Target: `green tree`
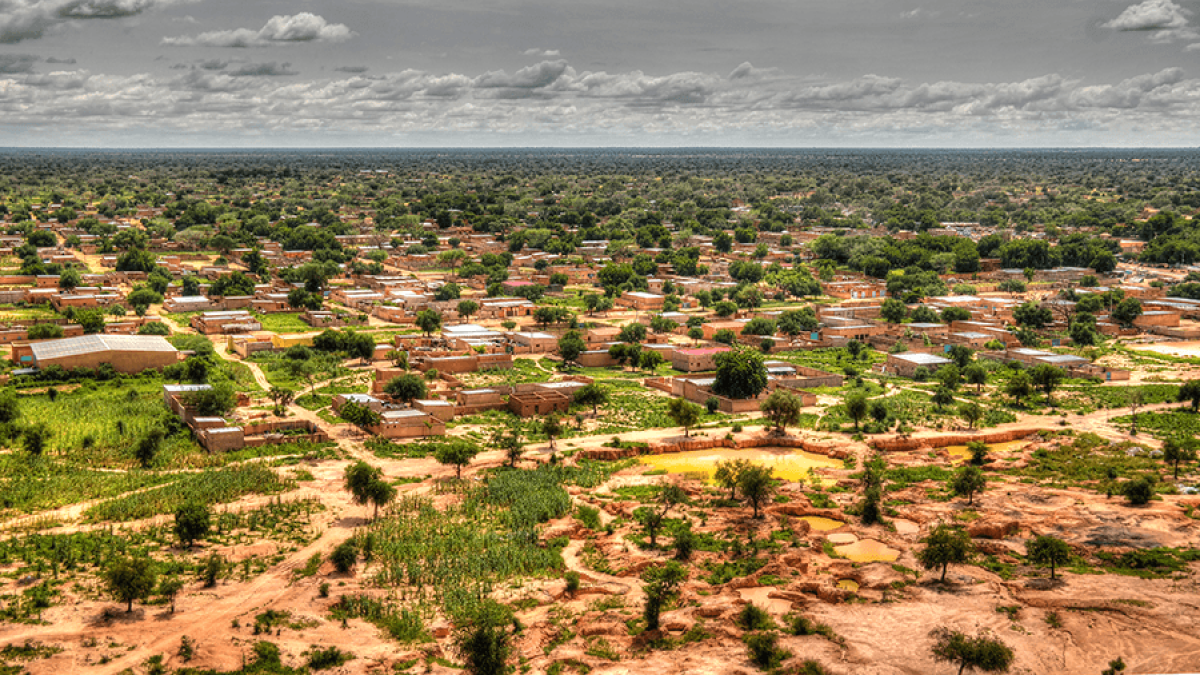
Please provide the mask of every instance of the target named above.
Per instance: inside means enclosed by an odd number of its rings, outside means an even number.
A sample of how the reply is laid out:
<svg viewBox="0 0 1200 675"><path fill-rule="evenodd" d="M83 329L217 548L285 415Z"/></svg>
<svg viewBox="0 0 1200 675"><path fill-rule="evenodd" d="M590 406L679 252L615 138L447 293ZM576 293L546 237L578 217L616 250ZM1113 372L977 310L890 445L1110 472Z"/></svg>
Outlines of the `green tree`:
<svg viewBox="0 0 1200 675"><path fill-rule="evenodd" d="M574 395L574 402L578 404L592 407L594 416L598 415L598 407L607 403L609 399L609 395L606 389L598 383L593 382L578 389Z"/></svg>
<svg viewBox="0 0 1200 675"><path fill-rule="evenodd" d="M855 425L855 431L859 430L859 422L866 417L869 411L869 405L866 394L861 392L850 394L845 400L845 407L847 415L851 418Z"/></svg>
<svg viewBox="0 0 1200 675"><path fill-rule="evenodd" d="M880 310L880 316L889 323L900 323L904 320L908 313L906 305L901 301L894 298L888 298L883 301Z"/></svg>
<svg viewBox="0 0 1200 675"><path fill-rule="evenodd" d="M211 513L209 508L205 503L194 501L189 501L178 508L175 513L174 531L182 546L189 548L198 540L207 535L211 526Z"/></svg>
<svg viewBox="0 0 1200 675"><path fill-rule="evenodd" d="M1187 381L1181 386L1177 396L1177 401L1180 402L1190 401L1193 413L1200 412L1200 379L1192 379Z"/></svg>
<svg viewBox="0 0 1200 675"><path fill-rule="evenodd" d="M915 554L917 559L925 569L930 570L941 567L941 581L945 582L945 576L950 563L963 563L967 561L973 549L969 535L960 527L956 527L944 524L940 524L927 536L920 541L926 546Z"/></svg>
<svg viewBox="0 0 1200 675"><path fill-rule="evenodd" d="M1125 298L1112 308L1110 315L1113 320L1126 327L1132 326L1135 320L1142 315L1143 309L1140 300L1133 298Z"/></svg>
<svg viewBox="0 0 1200 675"><path fill-rule="evenodd" d="M427 336L440 329L442 325L442 318L440 314L434 310L430 309L424 309L417 313L415 322L419 329Z"/></svg>
<svg viewBox="0 0 1200 675"><path fill-rule="evenodd" d="M1173 477L1178 480L1179 466L1180 462L1189 461L1195 461L1197 457L1196 439L1184 436L1168 438L1163 444L1163 457L1164 461L1173 465Z"/></svg>
<svg viewBox="0 0 1200 675"><path fill-rule="evenodd" d="M1012 397L1018 405L1033 393L1033 384L1028 373L1022 369L1014 372L1005 386L1005 393Z"/></svg>
<svg viewBox="0 0 1200 675"><path fill-rule="evenodd" d="M435 459L441 464L454 466L456 471L456 479L461 480L462 469L470 463L480 450L476 445L468 441L460 439L455 439L438 447L435 453Z"/></svg>
<svg viewBox="0 0 1200 675"><path fill-rule="evenodd" d="M485 599L475 605L456 631L454 643L464 663L466 672L472 675L506 675L509 671L508 662L512 653L512 631L516 621L511 609L491 599Z"/></svg>
<svg viewBox="0 0 1200 675"><path fill-rule="evenodd" d="M941 626L930 633L935 642L931 649L935 662L946 662L959 666L958 675L968 671L993 672L1008 672L1014 659L1013 650L999 640L982 633L974 637Z"/></svg>
<svg viewBox="0 0 1200 675"><path fill-rule="evenodd" d="M967 465L960 468L956 474L952 484L952 488L957 495L968 497L968 505L973 504L973 496L978 492L982 492L986 484L986 480L981 469L977 466L971 465Z"/></svg>
<svg viewBox="0 0 1200 675"><path fill-rule="evenodd" d="M127 612L132 612L133 601L147 597L153 592L157 575L152 561L146 555L138 555L126 558L120 558L110 564L103 577L109 592L120 602L127 603Z"/></svg>
<svg viewBox="0 0 1200 675"><path fill-rule="evenodd" d="M722 460L717 463L714 474L714 479L721 487L730 489L729 500L734 501L742 474L753 465L748 459L739 458L730 460Z"/></svg>
<svg viewBox="0 0 1200 675"><path fill-rule="evenodd" d="M668 401L667 410L667 414L675 424L685 429L685 437L690 437L690 428L699 422L704 412L703 408L682 398L673 398Z"/></svg>
<svg viewBox="0 0 1200 675"><path fill-rule="evenodd" d="M42 455L53 433L47 424L39 422L26 427L21 434L23 443L23 449L32 456L37 457Z"/></svg>
<svg viewBox="0 0 1200 675"><path fill-rule="evenodd" d="M542 419L541 424L541 431L549 440L550 449L553 451L555 447L555 439L563 433L563 425L560 419L556 413L551 413Z"/></svg>
<svg viewBox="0 0 1200 675"><path fill-rule="evenodd" d="M738 487L741 491L744 498L751 504L754 518L759 518L759 508L770 499L774 492L773 470L770 466L752 465L741 472L738 479Z"/></svg>
<svg viewBox="0 0 1200 675"><path fill-rule="evenodd" d="M981 393L983 385L987 383L988 375L987 371L984 366L978 363L970 363L963 371L964 380L969 384L977 386L977 394Z"/></svg>
<svg viewBox="0 0 1200 675"><path fill-rule="evenodd" d="M394 398L410 405L413 400L427 397L427 389L423 378L415 374L406 373L393 378L385 384L383 391Z"/></svg>
<svg viewBox="0 0 1200 675"><path fill-rule="evenodd" d="M972 401L961 404L958 409L959 416L968 422L970 430L974 428L975 424L983 418L984 412L982 408L978 403Z"/></svg>
<svg viewBox="0 0 1200 675"><path fill-rule="evenodd" d="M634 511L634 517L644 527L652 548L657 546L657 535L669 511L673 506L687 502L686 494L679 486L672 484L666 484L659 486L655 500L658 505L641 507Z"/></svg>
<svg viewBox="0 0 1200 675"><path fill-rule="evenodd" d="M457 313L464 318L468 318L479 310L479 304L472 300L467 299L459 302L456 308Z"/></svg>
<svg viewBox="0 0 1200 675"><path fill-rule="evenodd" d="M1036 565L1050 567L1050 579L1055 579L1055 571L1058 566L1066 565L1070 561L1071 549L1065 541L1049 535L1041 535L1030 539L1026 544L1026 557L1028 561Z"/></svg>
<svg viewBox="0 0 1200 675"><path fill-rule="evenodd" d="M1046 395L1048 405L1054 405L1051 396L1053 392L1059 385L1065 377L1064 373L1060 368L1047 364L1039 364L1030 371L1030 381L1032 385L1041 389Z"/></svg>
<svg viewBox="0 0 1200 675"><path fill-rule="evenodd" d="M152 428L139 440L134 449L134 454L143 468L149 468L160 450L166 434L164 430L160 428Z"/></svg>
<svg viewBox="0 0 1200 675"><path fill-rule="evenodd" d="M729 398L738 399L756 398L767 386L767 372L762 354L750 349L737 348L716 355L717 370L712 388L713 393Z"/></svg>
<svg viewBox="0 0 1200 675"><path fill-rule="evenodd" d="M658 630L660 625L660 619L662 608L677 594L680 584L687 579L687 569L676 561L668 561L664 566L647 568L642 577L645 582L643 588L646 598L643 615L647 630Z"/></svg>
<svg viewBox="0 0 1200 675"><path fill-rule="evenodd" d="M760 408L766 418L772 422L780 433L786 433L786 426L798 424L801 415L802 405L799 398L786 389L777 388L760 404Z"/></svg>

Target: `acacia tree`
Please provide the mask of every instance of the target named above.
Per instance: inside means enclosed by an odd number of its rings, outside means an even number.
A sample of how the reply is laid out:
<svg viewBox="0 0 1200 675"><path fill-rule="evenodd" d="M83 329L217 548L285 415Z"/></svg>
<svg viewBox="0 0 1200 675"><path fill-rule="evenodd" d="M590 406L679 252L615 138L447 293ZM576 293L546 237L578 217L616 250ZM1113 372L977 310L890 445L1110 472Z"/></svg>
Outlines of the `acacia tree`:
<svg viewBox="0 0 1200 675"><path fill-rule="evenodd" d="M592 407L594 416L598 415L598 407L607 403L609 399L609 396L606 389L600 384L593 382L577 390L574 395L574 402L578 404Z"/></svg>
<svg viewBox="0 0 1200 675"><path fill-rule="evenodd" d="M157 575L152 561L146 555L138 555L127 558L121 558L112 563L105 572L104 578L109 591L118 601L127 603L127 612L132 612L132 605L135 600L142 599L149 595L154 589Z"/></svg>
<svg viewBox="0 0 1200 675"><path fill-rule="evenodd" d="M435 452L435 458L440 464L456 466L456 479L461 480L461 472L479 452L479 448L468 441L457 439L439 447Z"/></svg>
<svg viewBox="0 0 1200 675"><path fill-rule="evenodd" d="M696 424L700 419L704 411L700 406L682 398L673 398L668 401L667 409L667 413L674 423L685 429L685 437L690 437L690 428Z"/></svg>
<svg viewBox="0 0 1200 675"><path fill-rule="evenodd" d="M741 475L752 466L751 462L744 458L729 460L718 461L714 474L714 479L720 486L730 489L729 500L734 502Z"/></svg>
<svg viewBox="0 0 1200 675"><path fill-rule="evenodd" d="M749 502L753 510L753 515L755 519L759 518L759 512L760 506L768 501L774 492L774 486L772 476L773 470L770 466L752 465L740 473L738 481L738 486L741 490L744 498Z"/></svg>
<svg viewBox="0 0 1200 675"><path fill-rule="evenodd" d="M855 431L859 430L859 423L868 413L869 407L866 394L860 392L852 395L846 398L845 405L846 413L853 421L855 425Z"/></svg>
<svg viewBox="0 0 1200 675"><path fill-rule="evenodd" d="M970 465L965 465L957 473L953 481L952 486L955 493L968 498L968 505L972 505L974 494L983 490L986 484L986 480L981 470L978 466Z"/></svg>
<svg viewBox="0 0 1200 675"><path fill-rule="evenodd" d="M1053 402L1051 396L1053 391L1057 388L1064 378L1063 372L1060 368L1047 364L1040 364L1030 371L1030 380L1033 385L1041 389L1045 392L1047 399L1047 404L1052 406Z"/></svg>
<svg viewBox="0 0 1200 675"><path fill-rule="evenodd" d="M959 666L958 674L961 675L968 670L986 672L1008 672L1014 659L1013 651L1001 641L982 632L974 637L940 626L929 634L935 641L931 649L935 662L948 662Z"/></svg>
<svg viewBox="0 0 1200 675"><path fill-rule="evenodd" d="M955 527L941 523L927 536L920 541L926 546L915 555L925 569L931 570L941 566L941 576L940 581L944 582L949 563L963 563L967 561L972 550L972 546L969 535L960 527Z"/></svg>
<svg viewBox="0 0 1200 675"><path fill-rule="evenodd" d="M760 404L760 408L764 415L774 424L777 431L781 433L786 433L786 427L798 423L800 418L802 405L800 399L789 391L778 387Z"/></svg>
<svg viewBox="0 0 1200 675"><path fill-rule="evenodd" d="M1026 542L1027 558L1033 564L1050 567L1050 579L1055 579L1055 567L1067 564L1070 559L1070 548L1065 541L1049 535L1039 535Z"/></svg>
<svg viewBox="0 0 1200 675"><path fill-rule="evenodd" d="M1196 439L1187 437L1170 437L1163 443L1163 457L1164 461L1173 465L1173 477L1178 480L1179 466L1180 462L1197 460Z"/></svg>

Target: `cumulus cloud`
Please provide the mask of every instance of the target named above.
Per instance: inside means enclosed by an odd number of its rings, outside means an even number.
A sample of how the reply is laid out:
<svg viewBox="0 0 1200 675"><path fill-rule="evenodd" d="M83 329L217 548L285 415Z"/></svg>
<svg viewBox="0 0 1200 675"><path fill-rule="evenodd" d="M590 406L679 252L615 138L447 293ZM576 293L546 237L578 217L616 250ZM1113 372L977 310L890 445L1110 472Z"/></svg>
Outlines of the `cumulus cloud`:
<svg viewBox="0 0 1200 675"><path fill-rule="evenodd" d="M1116 18L1101 26L1123 32L1132 31L1151 32L1156 41L1171 41L1179 39L1194 39L1200 36L1189 24L1190 11L1170 0L1145 0L1139 4L1128 7Z"/></svg>
<svg viewBox="0 0 1200 675"><path fill-rule="evenodd" d="M117 19L135 16L149 10L169 5L182 0L1 0L0 5L0 43L14 43L41 38L50 30L61 24L78 20L101 19Z"/></svg>
<svg viewBox="0 0 1200 675"><path fill-rule="evenodd" d="M347 40L357 35L345 25L329 23L324 17L307 12L290 15L274 15L259 31L243 28L239 29L207 32L194 36L167 37L162 40L164 45L236 48L248 48L310 42L339 42Z"/></svg>
<svg viewBox="0 0 1200 675"><path fill-rule="evenodd" d="M4 54L0 56L0 74L12 74L32 72L34 65L38 62L38 58L34 56L26 54Z"/></svg>
<svg viewBox="0 0 1200 675"><path fill-rule="evenodd" d="M292 76L298 75L298 72L291 70L291 63L284 63L269 62L265 63L255 63L245 64L227 73L232 77L269 77Z"/></svg>
<svg viewBox="0 0 1200 675"><path fill-rule="evenodd" d="M819 141L865 145L900 138L936 145L949 138L972 138L977 145L1003 138L1065 140L1054 135L1100 130L1110 135L1090 138L1136 138L1140 144L1200 142L1200 133L1188 126L1200 113L1200 82L1176 67L1115 82L1079 82L1053 73L1011 82L911 81L879 74L816 83L782 73L755 79L752 66L734 68L734 73L579 72L563 61L546 61L514 72L432 73L413 69L372 75L342 72L317 79L301 79L287 62L193 61L186 71L121 77L66 71L40 75L14 59L8 73L0 72L0 111L8 129L28 130L79 120L73 128L140 130L151 118L155 129L202 132L223 140L274 128L314 145L347 132L378 138L380 134L493 134L546 133L565 139L583 133L593 140L659 135L673 145L733 138ZM1158 129L1157 140L1146 134Z"/></svg>

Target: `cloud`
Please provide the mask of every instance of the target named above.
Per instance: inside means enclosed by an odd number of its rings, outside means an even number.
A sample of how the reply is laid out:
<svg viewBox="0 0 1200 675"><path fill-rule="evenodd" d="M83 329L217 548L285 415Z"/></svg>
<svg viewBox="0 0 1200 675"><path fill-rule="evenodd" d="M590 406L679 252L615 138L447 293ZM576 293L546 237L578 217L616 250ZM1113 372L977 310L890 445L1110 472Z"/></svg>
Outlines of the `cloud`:
<svg viewBox="0 0 1200 675"><path fill-rule="evenodd" d="M12 74L32 72L34 65L39 61L38 57L26 54L4 54L0 56L0 74Z"/></svg>
<svg viewBox="0 0 1200 675"><path fill-rule="evenodd" d="M149 10L167 6L183 0L0 0L0 42L9 44L42 38L48 31L62 24L78 20L101 19L120 19L139 15Z"/></svg>
<svg viewBox="0 0 1200 675"><path fill-rule="evenodd" d="M291 63L284 63L269 62L265 63L257 63L245 64L227 73L232 77L269 77L292 76L298 75L300 73L291 70Z"/></svg>
<svg viewBox="0 0 1200 675"><path fill-rule="evenodd" d="M1153 40L1161 42L1166 42L1178 39L1196 39L1200 34L1190 27L1188 18L1192 12L1169 0L1146 0L1142 3L1128 7L1116 18L1101 26L1123 32L1137 31L1153 33Z"/></svg>
<svg viewBox="0 0 1200 675"><path fill-rule="evenodd" d="M331 24L322 17L308 12L303 12L292 16L275 15L258 31L244 28L230 30L205 32L195 36L168 37L162 40L162 44L176 46L194 46L236 48L264 47L287 44L311 42L339 42L347 40L357 35L344 24Z"/></svg>
<svg viewBox="0 0 1200 675"><path fill-rule="evenodd" d="M1189 79L1183 69L1170 68L1114 82L1079 82L1054 73L1008 82L912 81L879 73L848 79L817 82L778 71L762 79L748 63L728 74L686 71L665 73L577 71L564 61L547 61L514 71L432 73L413 69L378 74L328 73L318 79L301 79L289 63L212 60L192 62L183 72L113 76L77 71L0 73L0 113L5 121L0 141L15 141L54 128L86 129L94 132L184 134L188 137L251 142L269 132L305 145L333 144L339 139L370 138L375 145L421 137L459 143L494 144L506 138L541 138L553 143L611 144L615 140L667 144L822 144L827 145L946 144L1069 145L1084 138L1090 146L1127 138L1141 145L1200 143L1200 134L1190 123L1200 115L1200 79ZM13 70L26 68L14 59Z"/></svg>
<svg viewBox="0 0 1200 675"><path fill-rule="evenodd" d="M367 72L370 69L366 66L342 66L334 69L335 72L338 72L354 74L359 74Z"/></svg>

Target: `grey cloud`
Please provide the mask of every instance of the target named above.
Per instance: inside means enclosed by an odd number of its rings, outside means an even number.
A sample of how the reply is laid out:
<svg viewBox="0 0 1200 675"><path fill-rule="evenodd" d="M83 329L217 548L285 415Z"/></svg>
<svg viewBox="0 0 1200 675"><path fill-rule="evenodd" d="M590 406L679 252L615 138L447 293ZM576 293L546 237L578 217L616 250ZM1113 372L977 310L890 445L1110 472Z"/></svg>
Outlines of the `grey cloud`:
<svg viewBox="0 0 1200 675"><path fill-rule="evenodd" d="M1189 24L1190 11L1170 0L1145 0L1138 4L1128 7L1116 18L1101 26L1122 32L1135 31L1151 32L1157 41L1170 41L1178 39L1193 39L1200 36Z"/></svg>
<svg viewBox="0 0 1200 675"><path fill-rule="evenodd" d="M291 70L291 63L284 63L269 62L265 63L256 63L246 64L228 73L231 77L269 77L292 76L298 75L298 72Z"/></svg>
<svg viewBox="0 0 1200 675"><path fill-rule="evenodd" d="M1127 79L1115 85L1090 86L1079 89L1072 93L1070 100L1076 106L1083 108L1105 108L1128 109L1136 108L1147 102L1162 104L1170 102L1169 94L1175 93L1175 86L1185 82L1185 73L1180 67L1165 69L1157 73L1143 75ZM1189 89L1196 93L1194 81ZM1160 98L1155 98L1156 93Z"/></svg>
<svg viewBox="0 0 1200 675"><path fill-rule="evenodd" d="M0 43L14 43L41 38L50 30L61 24L76 20L99 19L119 19L138 15L148 10L174 4L178 0L7 0L0 3Z"/></svg>
<svg viewBox="0 0 1200 675"><path fill-rule="evenodd" d="M15 74L32 72L34 65L38 62L39 58L32 55L22 54L5 54L0 56L0 74Z"/></svg>
<svg viewBox="0 0 1200 675"><path fill-rule="evenodd" d="M196 46L234 48L262 47L294 43L317 42L339 42L347 40L357 35L344 24L332 24L322 17L308 12L302 12L292 16L280 15L273 16L259 31L243 28L231 30L205 32L195 36L183 36L163 39L161 44L176 46Z"/></svg>

